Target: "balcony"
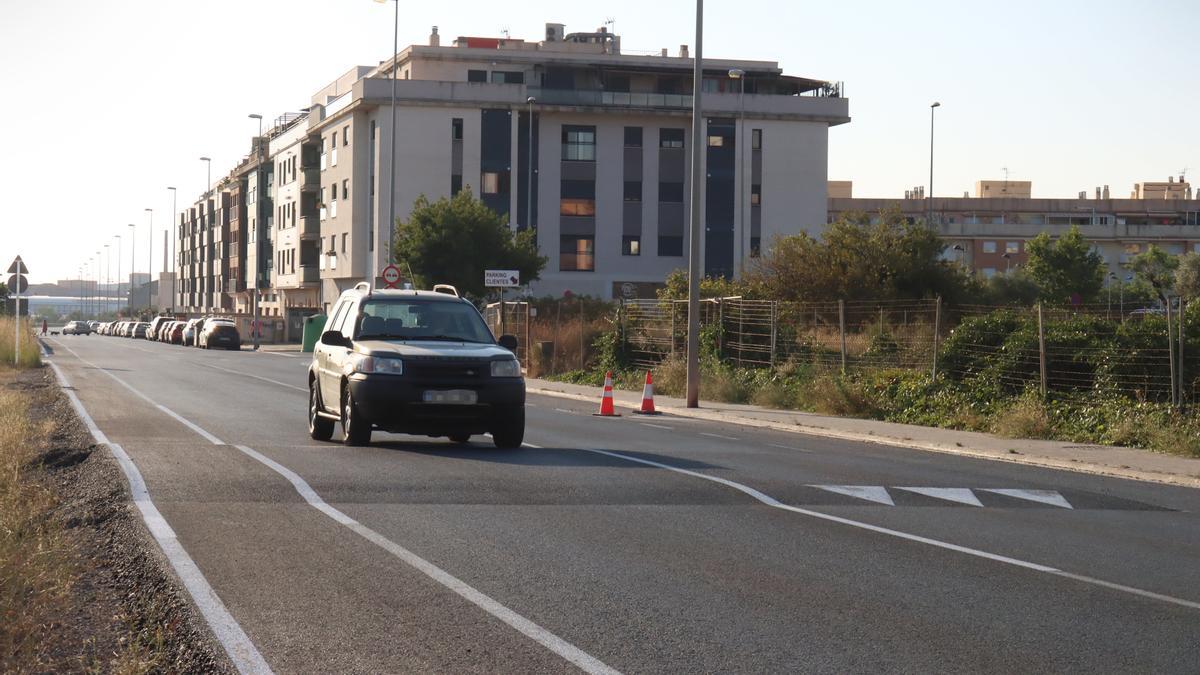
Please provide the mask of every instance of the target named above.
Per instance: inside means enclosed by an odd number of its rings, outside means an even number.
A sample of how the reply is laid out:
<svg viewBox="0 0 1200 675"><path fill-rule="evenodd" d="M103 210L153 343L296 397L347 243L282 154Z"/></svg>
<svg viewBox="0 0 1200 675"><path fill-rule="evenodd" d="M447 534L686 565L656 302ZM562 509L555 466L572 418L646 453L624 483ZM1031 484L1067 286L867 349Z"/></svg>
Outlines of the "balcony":
<svg viewBox="0 0 1200 675"><path fill-rule="evenodd" d="M848 98L766 94L747 94L743 97L735 93L704 93L703 98L704 115L733 117L743 112L748 115L765 115L824 121L834 125L849 122ZM694 103L690 94L669 94L622 92L595 90L561 90L529 87L529 94L537 99L538 105L552 105L590 107L689 111Z"/></svg>
<svg viewBox="0 0 1200 675"><path fill-rule="evenodd" d="M320 218L316 215L308 215L299 217L299 232L301 239L319 239L321 235L320 228Z"/></svg>
<svg viewBox="0 0 1200 675"><path fill-rule="evenodd" d="M316 283L320 281L320 269L315 265L308 265L310 266L300 265L298 274L299 280L303 283Z"/></svg>

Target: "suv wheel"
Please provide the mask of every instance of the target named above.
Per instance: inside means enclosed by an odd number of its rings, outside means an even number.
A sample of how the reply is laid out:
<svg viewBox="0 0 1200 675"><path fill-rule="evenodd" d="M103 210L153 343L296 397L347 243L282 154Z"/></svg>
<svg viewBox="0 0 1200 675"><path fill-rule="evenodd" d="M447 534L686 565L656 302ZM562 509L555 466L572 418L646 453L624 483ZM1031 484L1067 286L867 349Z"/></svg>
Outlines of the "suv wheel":
<svg viewBox="0 0 1200 675"><path fill-rule="evenodd" d="M343 431L343 444L351 446L360 446L369 444L372 430L370 424L359 410L348 387L344 386L342 397L341 423Z"/></svg>
<svg viewBox="0 0 1200 675"><path fill-rule="evenodd" d="M332 437L334 429L334 421L318 414L322 407L319 390L314 379L309 385L309 430L311 439L322 441L329 441Z"/></svg>
<svg viewBox="0 0 1200 675"><path fill-rule="evenodd" d="M470 434L455 433L448 436L449 440L455 443L459 443L460 444L468 442L470 438Z"/></svg>
<svg viewBox="0 0 1200 675"><path fill-rule="evenodd" d="M492 434L495 447L503 449L515 449L522 446L525 428L525 413L524 406L500 411L493 423Z"/></svg>

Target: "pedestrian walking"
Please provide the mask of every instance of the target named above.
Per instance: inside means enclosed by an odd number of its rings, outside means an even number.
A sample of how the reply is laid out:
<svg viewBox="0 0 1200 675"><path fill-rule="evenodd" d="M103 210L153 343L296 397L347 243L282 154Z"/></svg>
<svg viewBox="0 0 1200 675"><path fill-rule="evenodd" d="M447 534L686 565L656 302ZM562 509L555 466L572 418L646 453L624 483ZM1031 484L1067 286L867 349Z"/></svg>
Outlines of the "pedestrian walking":
<svg viewBox="0 0 1200 675"><path fill-rule="evenodd" d="M43 318L41 329L41 336L47 336L48 326L47 319Z"/></svg>

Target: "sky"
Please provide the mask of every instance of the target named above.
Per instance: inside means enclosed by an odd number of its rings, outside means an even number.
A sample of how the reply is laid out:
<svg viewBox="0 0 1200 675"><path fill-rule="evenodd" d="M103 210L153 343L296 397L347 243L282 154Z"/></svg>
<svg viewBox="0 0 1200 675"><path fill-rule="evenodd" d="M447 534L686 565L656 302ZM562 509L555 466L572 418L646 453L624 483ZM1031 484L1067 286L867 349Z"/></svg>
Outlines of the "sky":
<svg viewBox="0 0 1200 675"><path fill-rule="evenodd" d="M777 61L787 74L844 82L853 121L830 130L829 179L852 180L857 197L901 197L905 189L929 182L929 103L937 101L934 193L959 197L982 178L1032 180L1034 197L1067 197L1108 184L1114 196L1126 196L1137 181L1163 180L1189 167L1189 178L1200 178L1200 50L1195 40L1200 4L1194 0L1130 2L1050 0L996 2L859 0L817 3L794 0L708 1L705 10L705 56ZM130 222L135 224L136 268L144 273L150 256L149 223L153 217L154 272L162 268L162 238L173 209L168 185L178 187L180 209L205 188L204 155L212 158L214 179L246 155L257 124L246 115L259 112L266 120L307 105L311 94L354 65L373 65L391 54L393 6L368 0L54 0L0 0L0 86L6 94L0 108L0 182L8 191L0 219L0 264L21 253L35 283L75 277L90 257L111 258L115 277L117 239L121 235L122 273L129 274ZM568 32L593 30L610 18L626 52L694 45L694 1L611 0L603 4L539 0L505 3L460 0L456 3L401 2L400 44L423 43L436 24L446 45L460 34L540 39L545 21L565 23Z"/></svg>

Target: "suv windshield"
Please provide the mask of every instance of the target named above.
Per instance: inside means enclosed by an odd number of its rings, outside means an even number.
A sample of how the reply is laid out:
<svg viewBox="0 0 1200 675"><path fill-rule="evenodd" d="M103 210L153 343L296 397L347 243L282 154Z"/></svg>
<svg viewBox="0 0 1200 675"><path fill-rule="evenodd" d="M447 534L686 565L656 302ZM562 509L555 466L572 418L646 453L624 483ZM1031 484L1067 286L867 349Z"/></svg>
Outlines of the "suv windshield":
<svg viewBox="0 0 1200 675"><path fill-rule="evenodd" d="M472 306L461 302L430 301L407 299L373 299L363 302L356 339L390 339L455 341L490 344L494 342L490 331Z"/></svg>

